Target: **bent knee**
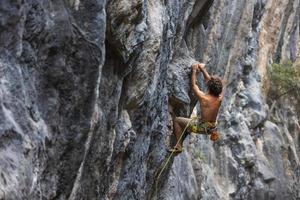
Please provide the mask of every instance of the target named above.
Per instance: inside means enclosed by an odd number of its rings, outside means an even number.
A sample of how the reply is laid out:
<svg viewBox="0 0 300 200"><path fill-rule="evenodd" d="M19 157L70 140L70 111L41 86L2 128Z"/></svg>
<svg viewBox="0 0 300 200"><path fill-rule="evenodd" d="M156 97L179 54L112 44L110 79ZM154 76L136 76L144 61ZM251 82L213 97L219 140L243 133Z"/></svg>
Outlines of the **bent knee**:
<svg viewBox="0 0 300 200"><path fill-rule="evenodd" d="M188 118L180 117L176 117L175 120L175 122L181 126L182 127L184 127L189 123L190 119Z"/></svg>

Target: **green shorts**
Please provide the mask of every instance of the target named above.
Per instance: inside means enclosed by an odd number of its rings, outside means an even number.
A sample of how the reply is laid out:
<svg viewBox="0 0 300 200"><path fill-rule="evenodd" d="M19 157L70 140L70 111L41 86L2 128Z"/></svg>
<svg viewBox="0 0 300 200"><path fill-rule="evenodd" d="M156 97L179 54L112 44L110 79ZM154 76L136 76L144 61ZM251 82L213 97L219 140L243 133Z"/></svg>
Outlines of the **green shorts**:
<svg viewBox="0 0 300 200"><path fill-rule="evenodd" d="M180 117L176 117L176 121L178 122L182 129L184 129L188 124L188 126L185 131L192 132L200 134L210 134L216 127L216 123L214 122L204 122L200 120L202 119L196 118L195 119Z"/></svg>

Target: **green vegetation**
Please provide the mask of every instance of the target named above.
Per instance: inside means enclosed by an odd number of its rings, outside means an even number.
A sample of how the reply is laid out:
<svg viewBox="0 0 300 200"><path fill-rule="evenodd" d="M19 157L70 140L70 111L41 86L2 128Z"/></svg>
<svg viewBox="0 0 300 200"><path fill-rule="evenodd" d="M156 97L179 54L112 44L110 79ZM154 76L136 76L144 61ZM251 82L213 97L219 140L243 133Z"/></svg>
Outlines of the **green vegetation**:
<svg viewBox="0 0 300 200"><path fill-rule="evenodd" d="M205 162L205 157L201 150L200 149L196 149L195 154L196 159L198 159L200 161Z"/></svg>
<svg viewBox="0 0 300 200"><path fill-rule="evenodd" d="M300 113L300 64L296 64L291 62L292 61L285 61L287 62L278 63L274 63L268 67L268 72L270 83L270 87L268 97L269 101L271 101L270 103L274 105L276 102L280 100L280 98L288 96L288 98L290 98L292 104L294 104L297 113Z"/></svg>
<svg viewBox="0 0 300 200"><path fill-rule="evenodd" d="M282 97L286 95L296 100L296 105L299 109L300 105L300 65L296 65L294 64L290 61L284 61L286 62L278 63L274 63L268 67L268 72L270 83L269 98L273 100L278 100Z"/></svg>

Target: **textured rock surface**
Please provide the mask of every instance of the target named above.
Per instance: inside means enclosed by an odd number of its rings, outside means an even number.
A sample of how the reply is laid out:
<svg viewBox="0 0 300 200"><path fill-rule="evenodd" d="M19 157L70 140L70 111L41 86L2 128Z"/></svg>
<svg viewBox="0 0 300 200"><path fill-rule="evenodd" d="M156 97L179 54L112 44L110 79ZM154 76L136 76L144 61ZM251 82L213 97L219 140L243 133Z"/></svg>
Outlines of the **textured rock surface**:
<svg viewBox="0 0 300 200"><path fill-rule="evenodd" d="M268 84L266 70L269 63L290 59L294 62L299 62L299 26L300 0L174 0L170 1L142 0L97 1L63 0L52 1L46 0L0 0L0 199L176 199L300 199L299 135L300 129L299 122L292 103L288 98L280 100L270 112L267 96ZM185 142L187 151L171 160L159 181L155 178L169 154L166 150L171 142L172 123L170 119L170 112L189 117L197 101L189 89L190 65L196 60L208 63L208 70L225 78L227 84L225 97L219 118L219 129L222 139L214 144L204 137L189 136Z"/></svg>

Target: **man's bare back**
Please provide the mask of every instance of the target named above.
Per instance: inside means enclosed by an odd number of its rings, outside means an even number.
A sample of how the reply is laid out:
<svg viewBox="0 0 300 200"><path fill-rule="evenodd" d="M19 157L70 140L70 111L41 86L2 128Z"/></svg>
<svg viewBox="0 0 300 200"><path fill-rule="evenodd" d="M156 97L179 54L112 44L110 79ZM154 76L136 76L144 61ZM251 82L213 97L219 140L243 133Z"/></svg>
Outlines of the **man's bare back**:
<svg viewBox="0 0 300 200"><path fill-rule="evenodd" d="M198 98L200 104L201 110L201 120L205 122L215 122L217 118L218 112L221 105L222 100L221 97L215 97L211 95L207 94L201 98Z"/></svg>

